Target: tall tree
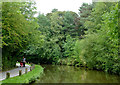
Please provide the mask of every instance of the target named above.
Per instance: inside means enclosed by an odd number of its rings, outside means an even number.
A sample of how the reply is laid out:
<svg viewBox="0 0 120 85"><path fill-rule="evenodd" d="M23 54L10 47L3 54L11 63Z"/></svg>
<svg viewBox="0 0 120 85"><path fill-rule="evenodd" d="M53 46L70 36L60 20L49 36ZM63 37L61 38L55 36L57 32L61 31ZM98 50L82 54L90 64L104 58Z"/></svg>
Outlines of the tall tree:
<svg viewBox="0 0 120 85"><path fill-rule="evenodd" d="M3 69L10 68L14 66L15 66L16 62L15 64L17 58L16 57L17 54L23 50L23 48L25 48L28 43L29 39L30 30L32 30L37 27L33 24L36 24L32 21L34 20L28 20L28 18L26 18L27 14L22 10L20 9L24 6L29 4L29 2L24 3L16 2L3 2L2 5L2 46L3 58L2 56L3 64ZM32 8L32 6L28 8L26 9ZM32 14L32 9L31 12Z"/></svg>
<svg viewBox="0 0 120 85"><path fill-rule="evenodd" d="M94 8L92 10L91 14L88 19L85 23L84 25L86 28L87 30L88 28L90 33L95 32L97 31L95 30L99 30L101 27L101 22L102 24L101 20L102 22L102 15L107 12L110 12L111 5L113 5L114 7L115 3L105 2L100 2L96 3L92 3L94 4Z"/></svg>
<svg viewBox="0 0 120 85"><path fill-rule="evenodd" d="M84 23L89 20L89 16L91 15L92 9L94 6L94 4L83 3L81 7L79 9L79 17L80 15L79 19L78 17L79 23L78 20L76 24L79 26L79 31L78 29L79 33L79 34L81 37L82 39L82 35L83 35L86 33L84 32L88 30L89 29L85 27Z"/></svg>

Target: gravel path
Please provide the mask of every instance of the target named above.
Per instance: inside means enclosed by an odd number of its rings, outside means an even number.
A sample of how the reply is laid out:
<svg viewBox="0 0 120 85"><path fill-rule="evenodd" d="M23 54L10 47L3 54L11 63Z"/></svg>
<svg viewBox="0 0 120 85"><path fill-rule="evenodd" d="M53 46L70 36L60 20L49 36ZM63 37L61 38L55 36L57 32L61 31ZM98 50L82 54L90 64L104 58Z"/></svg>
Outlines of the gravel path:
<svg viewBox="0 0 120 85"><path fill-rule="evenodd" d="M25 72L25 68L29 69L27 70L30 71L30 66L29 65L25 65L25 67L20 67L19 63L18 63L15 65L19 67L17 68L15 68L15 69L3 72L0 73L0 81L5 79L6 77L6 72L9 72L10 73L10 77L18 76L19 74L19 70L22 70L22 74L26 73Z"/></svg>

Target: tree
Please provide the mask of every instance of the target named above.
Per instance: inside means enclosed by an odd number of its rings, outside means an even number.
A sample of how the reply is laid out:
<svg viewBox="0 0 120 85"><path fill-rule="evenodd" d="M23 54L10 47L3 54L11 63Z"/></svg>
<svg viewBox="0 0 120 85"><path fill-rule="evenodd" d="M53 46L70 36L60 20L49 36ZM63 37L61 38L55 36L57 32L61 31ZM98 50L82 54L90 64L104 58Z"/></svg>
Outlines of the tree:
<svg viewBox="0 0 120 85"><path fill-rule="evenodd" d="M15 66L17 57L16 57L18 53L19 53L25 48L29 41L29 35L32 29L36 28L35 23L34 24L33 19L29 20L28 19L27 17L26 19L27 13L20 9L24 6L29 4L29 2L25 3L15 2L3 2L2 5L2 16L3 14L2 19L2 49L3 55L2 59L3 63L3 69L8 69ZM29 19L34 17L32 17L30 15L30 13L29 15ZM33 7L30 7L26 9L28 9ZM31 12L32 14L32 9ZM33 9L34 11L34 8Z"/></svg>
<svg viewBox="0 0 120 85"><path fill-rule="evenodd" d="M76 42L75 49L75 54L78 58L78 55L80 60L81 60L82 64L86 66L90 69L104 70L104 71L109 73L120 74L119 71L120 71L119 67L120 67L119 61L120 63L120 59L118 55L118 47L119 47L118 43L119 39L118 34L118 24L115 23L118 23L118 4L115 4L115 6L113 5L111 5L110 9L104 13L103 13L101 17L102 19L101 18L100 28L99 30L96 30L96 32L89 33L85 35L85 38L81 40Z"/></svg>
<svg viewBox="0 0 120 85"><path fill-rule="evenodd" d="M101 27L102 19L102 15L107 12L110 12L111 5L113 5L114 7L115 3L105 2L100 2L102 3L99 2L97 3L93 3L94 7L92 10L91 14L88 18L88 19L85 23L84 25L86 29L90 29L89 30L88 32L93 33L91 32L96 32L97 29L98 31Z"/></svg>
<svg viewBox="0 0 120 85"><path fill-rule="evenodd" d="M53 12L51 13L56 12L59 10L54 8L52 11Z"/></svg>
<svg viewBox="0 0 120 85"><path fill-rule="evenodd" d="M91 14L92 10L94 6L94 4L83 3L81 7L79 9L79 15L80 17L78 19L76 24L78 25L79 36L82 38L82 34L83 35L86 33L84 32L88 30L88 28L86 28L84 23L86 23L86 21L89 21L89 17ZM78 20L79 20L79 21L78 22Z"/></svg>

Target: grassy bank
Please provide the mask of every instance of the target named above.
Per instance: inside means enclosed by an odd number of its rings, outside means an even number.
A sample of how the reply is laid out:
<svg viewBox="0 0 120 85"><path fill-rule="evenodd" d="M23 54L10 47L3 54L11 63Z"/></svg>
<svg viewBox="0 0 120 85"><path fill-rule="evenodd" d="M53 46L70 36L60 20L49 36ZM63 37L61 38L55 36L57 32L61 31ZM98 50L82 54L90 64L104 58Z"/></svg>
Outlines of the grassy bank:
<svg viewBox="0 0 120 85"><path fill-rule="evenodd" d="M35 69L34 69L26 74L24 74L20 76L13 77L2 81L2 85L4 85L8 83L18 83L16 84L20 83L24 83L22 84L26 83L27 84L33 82L37 79L39 79L40 76L43 72L43 68L39 65L35 65Z"/></svg>

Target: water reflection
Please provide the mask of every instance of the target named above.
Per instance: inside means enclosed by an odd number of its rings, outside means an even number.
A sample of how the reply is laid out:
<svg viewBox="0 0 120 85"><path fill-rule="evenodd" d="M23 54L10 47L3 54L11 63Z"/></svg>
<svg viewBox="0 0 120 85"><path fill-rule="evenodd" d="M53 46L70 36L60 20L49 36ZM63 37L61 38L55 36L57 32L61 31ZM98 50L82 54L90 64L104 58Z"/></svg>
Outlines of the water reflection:
<svg viewBox="0 0 120 85"><path fill-rule="evenodd" d="M78 68L70 66L66 66L52 65L42 65L45 69L44 68L44 73L41 78L37 81L34 83L120 83L120 76L114 75L105 74L105 73L100 71L86 70L83 68Z"/></svg>

